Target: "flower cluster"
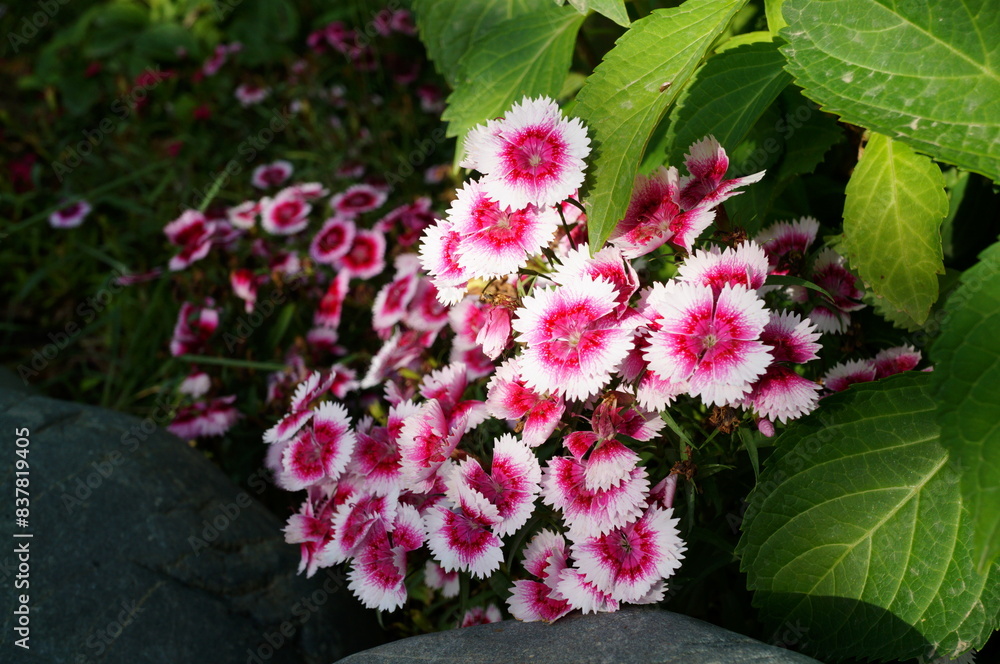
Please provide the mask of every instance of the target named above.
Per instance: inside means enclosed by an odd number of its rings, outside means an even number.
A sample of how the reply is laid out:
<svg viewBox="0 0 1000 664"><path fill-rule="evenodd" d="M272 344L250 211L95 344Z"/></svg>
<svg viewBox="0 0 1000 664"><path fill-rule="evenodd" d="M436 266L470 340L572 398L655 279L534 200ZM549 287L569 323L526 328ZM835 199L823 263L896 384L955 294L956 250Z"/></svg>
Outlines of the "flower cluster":
<svg viewBox="0 0 1000 664"><path fill-rule="evenodd" d="M686 550L672 508L676 473L644 463L641 453L662 445L660 413L681 398L745 413L765 433L816 408L822 386L804 376L801 366L817 358L821 333L811 314L841 306L826 299L805 310L795 287L767 284L770 275L789 275L792 254L802 260L816 233L802 242L790 235L809 222L772 226L756 240L694 247L724 201L764 174L725 180L729 158L712 136L691 145L682 177L674 167L637 180L629 210L606 247L586 245L586 218L575 196L583 180L590 139L579 120L565 118L553 100L524 99L503 116L469 132L463 165L480 173L460 188L446 216L425 228L418 254L397 254L394 275L377 293L372 311L372 330L384 341L361 379L327 402L337 371L312 374L298 387L287 415L267 435L269 465L280 487L308 492L286 529L287 540L302 547L302 571L349 562L351 587L367 606L390 610L407 600L407 568L412 562L424 570L423 581L446 596L455 595L457 572L483 579L504 566L504 538L530 535L522 566L532 578L516 580L507 601L511 614L522 620L554 620L573 610L614 611L622 604L660 601ZM643 283L644 257L669 244L683 260L661 279ZM347 242L354 230L335 219L329 223L332 247ZM833 261L822 254L813 261L813 274L830 274ZM349 417L349 404L363 406L367 414ZM844 296L859 297L852 277ZM382 385L381 400L363 394ZM358 274L340 262L340 273Z"/></svg>

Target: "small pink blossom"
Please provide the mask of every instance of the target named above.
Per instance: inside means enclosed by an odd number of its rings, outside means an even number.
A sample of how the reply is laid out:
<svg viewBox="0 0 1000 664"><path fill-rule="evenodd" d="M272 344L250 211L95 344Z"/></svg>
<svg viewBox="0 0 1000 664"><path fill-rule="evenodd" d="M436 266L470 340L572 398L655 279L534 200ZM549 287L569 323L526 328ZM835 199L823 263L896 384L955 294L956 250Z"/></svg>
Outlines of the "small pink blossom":
<svg viewBox="0 0 1000 664"><path fill-rule="evenodd" d="M290 162L283 160L279 160L269 164L261 165L254 169L251 178L251 185L259 189L267 189L273 187L279 186L285 182L292 174L294 169Z"/></svg>
<svg viewBox="0 0 1000 664"><path fill-rule="evenodd" d="M457 490L459 501L453 510L439 505L431 508L425 516L425 528L428 535L428 548L445 571L468 570L474 577L483 578L498 569L503 557L500 539L492 530L501 520L497 509L478 493L460 483Z"/></svg>
<svg viewBox="0 0 1000 664"><path fill-rule="evenodd" d="M842 333L847 330L850 319L849 313L863 308L867 306L860 301L863 295L857 278L847 268L845 258L829 247L817 256L813 265L811 279L814 283L826 290L833 298L832 303L825 299L818 303L808 315L822 333Z"/></svg>
<svg viewBox="0 0 1000 664"><path fill-rule="evenodd" d="M881 350L872 361L876 372L876 378L879 379L905 371L914 370L922 358L921 352L909 345L905 345Z"/></svg>
<svg viewBox="0 0 1000 664"><path fill-rule="evenodd" d="M441 220L436 224L430 226L425 230L419 251L422 267L431 277L439 293L439 299L445 304L452 305L457 303L464 297L466 283L474 276L473 272L461 266L457 253L463 237L455 230L450 222Z"/></svg>
<svg viewBox="0 0 1000 664"><path fill-rule="evenodd" d="M340 267L354 278L368 279L381 273L385 268L385 259L386 243L385 236L379 231L363 229L358 229L350 248L339 260Z"/></svg>
<svg viewBox="0 0 1000 664"><path fill-rule="evenodd" d="M564 257L562 263L550 277L555 283L565 286L582 279L597 280L602 279L612 284L616 294L617 312L620 317L628 311L631 298L638 291L639 285L638 275L617 247L610 246L600 250L591 258L589 245L584 243Z"/></svg>
<svg viewBox="0 0 1000 664"><path fill-rule="evenodd" d="M234 90L234 95L243 107L247 107L258 104L268 97L270 93L270 89L253 84L241 84Z"/></svg>
<svg viewBox="0 0 1000 664"><path fill-rule="evenodd" d="M823 377L823 384L826 389L835 392L843 391L853 384L876 380L876 368L871 360L851 360L839 363L830 369Z"/></svg>
<svg viewBox="0 0 1000 664"><path fill-rule="evenodd" d="M174 357L190 354L198 354L204 349L207 342L219 325L219 311L211 306L199 307L189 302L184 302L181 307L170 344L170 352Z"/></svg>
<svg viewBox="0 0 1000 664"><path fill-rule="evenodd" d="M432 488L439 471L448 460L467 430L468 418L459 418L455 423L449 422L439 400L433 399L424 403L419 412L407 418L400 435L399 446L402 458L401 463L404 487L415 492L426 492Z"/></svg>
<svg viewBox="0 0 1000 664"><path fill-rule="evenodd" d="M207 255L212 246L212 238L214 231L214 225L206 219L204 214L195 210L186 210L181 216L164 227L164 233L171 244L181 247L180 253L172 258L169 263L170 270L177 271L184 269Z"/></svg>
<svg viewBox="0 0 1000 664"><path fill-rule="evenodd" d="M627 478L616 486L603 490L591 490L586 488L586 463L571 458L558 456L550 459L542 480L542 496L543 502L562 511L564 519L571 532L593 535L603 534L633 521L640 516L649 484L645 469L640 466L635 467Z"/></svg>
<svg viewBox="0 0 1000 664"><path fill-rule="evenodd" d="M820 225L816 219L811 217L803 217L798 220L790 222L784 221L773 224L759 233L754 240L762 246L767 254L769 265L770 273L781 275L788 274L791 266L799 265L803 262L804 256L818 235Z"/></svg>
<svg viewBox="0 0 1000 664"><path fill-rule="evenodd" d="M384 285L376 295L372 307L373 315L372 326L376 331L387 330L403 319L407 312L407 308L415 295L418 284L418 275L414 272L408 272L397 276L394 280Z"/></svg>
<svg viewBox="0 0 1000 664"><path fill-rule="evenodd" d="M356 439L348 413L342 405L325 401L319 406L310 422L299 430L283 453L282 465L286 473L286 489L299 490L324 479L337 480L345 469L355 447Z"/></svg>
<svg viewBox="0 0 1000 664"><path fill-rule="evenodd" d="M500 206L518 210L534 205L545 207L556 205L579 188L584 178L585 160L591 151L586 129L578 118L565 119L554 101L545 97L534 99L524 98L510 109L501 120L493 120L470 131L465 145L467 155L461 166L475 169L484 174L482 182L486 194Z"/></svg>
<svg viewBox="0 0 1000 664"><path fill-rule="evenodd" d="M725 286L716 298L710 286L681 282L671 282L667 284L655 284L648 301L657 318L660 329L652 332L644 356L651 369L664 379L674 383L687 381L692 395L700 396L706 404L721 405L738 400L750 390L751 383L764 373L771 360L770 349L758 340L769 317L763 301L743 286Z"/></svg>
<svg viewBox="0 0 1000 664"><path fill-rule="evenodd" d="M92 210L91 204L84 200L80 200L56 211L49 216L48 220L51 227L63 229L74 228L80 226Z"/></svg>
<svg viewBox="0 0 1000 664"><path fill-rule="evenodd" d="M496 623L502 621L502 615L499 608L495 605L491 603L485 607L474 607L466 611L457 627L462 628L478 625Z"/></svg>
<svg viewBox="0 0 1000 664"><path fill-rule="evenodd" d="M339 217L334 217L327 220L313 238L310 244L310 255L318 263L332 265L350 250L357 230L354 222L348 219Z"/></svg>
<svg viewBox="0 0 1000 664"><path fill-rule="evenodd" d="M488 385L487 409L493 417L521 421L522 439L528 447L536 447L542 444L555 430L565 409L563 399L557 395L545 395L528 388L521 377L518 358L512 358L501 365Z"/></svg>
<svg viewBox="0 0 1000 664"><path fill-rule="evenodd" d="M211 387L211 380L207 373L200 371L194 371L185 378L178 387L178 391L194 398L198 398L206 394Z"/></svg>
<svg viewBox="0 0 1000 664"><path fill-rule="evenodd" d="M517 208L506 207L490 199L479 182L471 180L459 192L448 213L448 219L452 230L461 237L454 252L462 272L485 278L513 273L527 264L528 259L552 240L560 222L557 214L550 208L539 208L532 206Z"/></svg>
<svg viewBox="0 0 1000 664"><path fill-rule="evenodd" d="M672 575L678 568L686 548L677 529L678 520L672 517L672 509L649 508L637 521L598 536L583 537L574 541L573 553L579 569L587 581L620 602L635 602L643 598L657 582Z"/></svg>
<svg viewBox="0 0 1000 664"><path fill-rule="evenodd" d="M277 235L289 235L296 234L305 229L309 221L308 215L312 206L299 196L284 189L273 198L265 198L260 201L261 209L261 227L270 234Z"/></svg>
<svg viewBox="0 0 1000 664"><path fill-rule="evenodd" d="M534 510L534 502L540 490L541 472L537 458L528 446L516 439L513 435L505 434L494 441L492 463L488 474L478 461L470 457L459 463L446 481L449 498L458 505L460 492L459 485L463 485L475 491L497 508L500 520L493 532L502 537L512 534L524 525Z"/></svg>
<svg viewBox="0 0 1000 664"><path fill-rule="evenodd" d="M605 386L630 349L635 325L608 315L616 310L618 304L616 288L607 281L582 278L570 285L554 288L536 289L531 296L525 297L511 327L520 334L518 342L527 345L521 356L521 372L527 386L539 392L559 392L571 399L583 399L596 393Z"/></svg>
<svg viewBox="0 0 1000 664"><path fill-rule="evenodd" d="M691 175L681 178L679 199L682 207L688 209L699 207L715 207L729 198L740 193L734 190L740 187L757 182L763 178L765 171L735 179L723 180L730 164L724 149L712 135L690 145L689 152L685 157L685 164Z"/></svg>
<svg viewBox="0 0 1000 664"><path fill-rule="evenodd" d="M260 207L257 201L246 201L228 209L226 214L230 224L236 228L247 230L255 226L257 217L260 211Z"/></svg>
<svg viewBox="0 0 1000 664"><path fill-rule="evenodd" d="M795 373L790 367L780 364L772 364L767 370L754 384L744 403L750 406L759 415L773 421L785 422L802 416L814 410L819 398L818 392L822 389L820 385Z"/></svg>
<svg viewBox="0 0 1000 664"><path fill-rule="evenodd" d="M190 439L202 437L220 436L227 432L241 416L237 409L233 405L236 399L236 395L230 395L196 403L180 408L167 428L170 432L183 439Z"/></svg>
<svg viewBox="0 0 1000 664"><path fill-rule="evenodd" d="M821 346L818 342L821 336L816 327L808 318L803 320L799 315L788 311L770 312L770 317L761 334L760 339L763 343L771 347L771 353L775 362L788 362L802 364L817 358Z"/></svg>
<svg viewBox="0 0 1000 664"><path fill-rule="evenodd" d="M460 589L460 581L458 571L447 572L439 564L432 560L428 560L425 566L425 582L428 587L433 589L440 590L443 597L448 598L458 597Z"/></svg>
<svg viewBox="0 0 1000 664"><path fill-rule="evenodd" d="M246 313L250 313L254 310L257 298L257 281L255 276L252 271L246 268L241 268L230 272L230 284L235 295L244 301Z"/></svg>
<svg viewBox="0 0 1000 664"><path fill-rule="evenodd" d="M366 184L355 184L344 191L334 195L330 200L330 207L338 214L348 218L353 218L363 213L374 210L382 206L388 197L385 191Z"/></svg>
<svg viewBox="0 0 1000 664"><path fill-rule="evenodd" d="M725 285L740 285L754 292L762 287L768 274L768 261L764 250L754 242L745 242L734 248L721 249L711 245L707 251L697 250L684 261L677 273L677 280L710 286L717 297Z"/></svg>
<svg viewBox="0 0 1000 664"><path fill-rule="evenodd" d="M349 291L350 272L340 271L331 281L314 314L314 324L331 329L337 329L342 316L343 306Z"/></svg>

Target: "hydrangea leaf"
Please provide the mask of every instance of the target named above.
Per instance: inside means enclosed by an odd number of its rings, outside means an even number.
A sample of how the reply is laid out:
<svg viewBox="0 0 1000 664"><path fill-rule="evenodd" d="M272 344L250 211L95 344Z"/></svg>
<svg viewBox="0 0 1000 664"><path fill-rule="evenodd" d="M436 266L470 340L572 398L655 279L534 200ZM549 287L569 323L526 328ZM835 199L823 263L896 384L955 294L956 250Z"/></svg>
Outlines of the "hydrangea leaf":
<svg viewBox="0 0 1000 664"><path fill-rule="evenodd" d="M688 0L678 7L653 11L650 15L634 23L594 71L578 95L575 111L589 128L595 149L592 159L592 182L586 200L591 251L600 249L626 211L638 168L651 135L714 41L747 0Z"/></svg>
<svg viewBox="0 0 1000 664"><path fill-rule="evenodd" d="M981 253L980 262L962 274L961 284L946 303L941 332L930 352L935 365L932 380L938 405L937 417L942 433L942 441L962 470L962 495L973 515L975 528L972 540L976 562L980 569L996 560L1000 550L1000 420L997 416L997 408L1000 403L1000 343L996 334L1000 326L1000 242Z"/></svg>
<svg viewBox="0 0 1000 664"><path fill-rule="evenodd" d="M460 63L455 89L448 99L448 106L442 117L448 123L447 136L458 136L461 140L470 129L489 119L503 115L513 104L524 96L533 97L541 95L555 97L563 87L571 63L577 32L585 17L569 7L560 7L548 2L542 9L498 23L480 40L473 44Z"/></svg>
<svg viewBox="0 0 1000 664"><path fill-rule="evenodd" d="M919 151L997 180L1000 175L1000 38L1000 4L993 0L926 0L922 2L900 2L896 0L785 0L781 11L788 25L779 32L789 43L781 49L788 59L788 69L808 97L850 122L905 142Z"/></svg>
<svg viewBox="0 0 1000 664"><path fill-rule="evenodd" d="M792 78L783 69L784 59L773 42L758 42L743 45L718 53L707 60L680 94L668 116L669 124L667 131L667 164L681 166L691 144L708 135L713 135L725 149L731 150L740 142Z"/></svg>
<svg viewBox="0 0 1000 664"><path fill-rule="evenodd" d="M456 2L452 0L414 0L415 19L429 58L434 62L438 71L454 88L460 60L467 51L498 23L546 6L547 0L478 0L474 2Z"/></svg>
<svg viewBox="0 0 1000 664"><path fill-rule="evenodd" d="M770 624L799 624L806 635L807 648L831 659L858 657L883 660L956 655L981 646L1000 622L1000 568L993 566L987 574L978 572L971 547L972 518L960 495L959 474L941 443L929 373L909 372L877 382L857 385L824 399L818 410L786 430L775 442L776 451L768 461L750 498L738 550L756 604Z"/></svg>
<svg viewBox="0 0 1000 664"><path fill-rule="evenodd" d="M629 27L630 23L625 5L624 0L568 0L569 4L575 8L580 12L585 14L592 10L610 19L616 23L624 27ZM564 5L567 0L554 0L560 5Z"/></svg>
<svg viewBox="0 0 1000 664"><path fill-rule="evenodd" d="M928 158L917 154L908 146L874 132L846 187L843 250L865 285L886 303L903 312L918 324L922 324L938 296L938 275L944 273L943 256L940 227L950 208L940 168Z"/></svg>

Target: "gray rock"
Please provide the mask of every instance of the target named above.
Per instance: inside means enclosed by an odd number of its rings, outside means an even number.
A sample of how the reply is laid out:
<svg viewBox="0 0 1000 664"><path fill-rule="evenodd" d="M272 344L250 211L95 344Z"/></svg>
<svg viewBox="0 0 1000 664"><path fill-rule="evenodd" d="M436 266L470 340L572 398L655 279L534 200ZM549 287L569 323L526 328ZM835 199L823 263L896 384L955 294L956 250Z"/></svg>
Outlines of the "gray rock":
<svg viewBox="0 0 1000 664"><path fill-rule="evenodd" d="M46 399L9 385L0 389L0 428L3 454L0 487L4 533L31 533L31 538L6 537L0 552L0 574L3 645L0 661L36 661L53 663L120 662L156 664L272 662L325 663L383 641L372 613L362 608L348 591L343 573L321 571L312 580L297 575L298 549L283 542L280 522L254 498L264 490L264 473L248 478L249 492L239 489L198 452L158 427L164 422L138 419L103 409ZM28 527L17 527L15 509L16 433L28 429ZM15 646L22 594L27 595L30 651ZM20 580L15 546L29 548L27 577ZM30 584L15 589L16 581Z"/></svg>
<svg viewBox="0 0 1000 664"><path fill-rule="evenodd" d="M794 652L769 645L689 617L656 609L632 606L615 613L592 615L572 615L551 624L510 621L442 632L404 639L347 657L340 664L393 664L447 662L455 664L668 664L818 664L816 660Z"/></svg>

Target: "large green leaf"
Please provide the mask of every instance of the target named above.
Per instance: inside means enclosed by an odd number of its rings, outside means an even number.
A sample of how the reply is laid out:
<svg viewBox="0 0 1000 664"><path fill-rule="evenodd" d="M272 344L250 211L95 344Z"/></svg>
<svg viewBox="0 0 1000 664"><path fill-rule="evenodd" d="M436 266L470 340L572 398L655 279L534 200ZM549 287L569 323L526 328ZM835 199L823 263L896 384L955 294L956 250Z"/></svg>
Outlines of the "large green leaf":
<svg viewBox="0 0 1000 664"><path fill-rule="evenodd" d="M504 114L514 102L525 96L533 97L540 95L555 97L563 87L571 62L577 32L585 17L569 7L559 7L550 3L540 10L504 21L493 27L482 40L474 44L461 60L455 91L448 97L448 106L442 117L448 122L448 136L464 137L471 128L487 120Z"/></svg>
<svg viewBox="0 0 1000 664"><path fill-rule="evenodd" d="M595 70L579 93L575 110L587 126L594 140L593 181L586 198L591 251L598 251L626 211L639 165L652 132L689 79L715 39L747 0L688 0L679 7L655 11L633 24Z"/></svg>
<svg viewBox="0 0 1000 664"><path fill-rule="evenodd" d="M594 11L610 19L624 27L629 27L630 21L625 6L624 0L568 0L569 4L575 8L580 12L585 14L590 11ZM555 0L557 4L564 5L567 0Z"/></svg>
<svg viewBox="0 0 1000 664"><path fill-rule="evenodd" d="M976 562L981 569L997 559L1000 547L1000 382L1000 243L993 245L981 254L979 263L965 272L961 279L961 285L947 301L941 334L930 351L934 361L933 384L938 404L937 416L942 430L942 440L962 470L962 494L974 517L975 530L973 541Z"/></svg>
<svg viewBox="0 0 1000 664"><path fill-rule="evenodd" d="M917 154L906 145L873 133L846 189L843 250L865 285L886 303L904 312L918 324L922 324L938 295L938 275L944 273L943 256L940 227L950 208L940 168L928 158Z"/></svg>
<svg viewBox="0 0 1000 664"><path fill-rule="evenodd" d="M414 9L418 28L429 58L434 61L438 70L454 88L459 62L472 45L478 41L499 22L545 7L549 0L477 0L473 1L437 0L415 0Z"/></svg>
<svg viewBox="0 0 1000 664"><path fill-rule="evenodd" d="M788 25L779 32L790 43L781 49L789 61L789 70L808 96L850 122L903 141L922 152L997 180L1000 175L1000 37L1000 4L994 0L923 0L917 3L894 0L784 0L783 13Z"/></svg>
<svg viewBox="0 0 1000 664"><path fill-rule="evenodd" d="M708 59L679 96L668 117L667 143L668 149L666 162L671 165L680 165L691 144L708 135L714 135L724 148L731 150L740 142L792 78L783 69L784 59L773 42L756 42L742 45L722 52Z"/></svg>
<svg viewBox="0 0 1000 664"><path fill-rule="evenodd" d="M787 622L803 627L809 648L828 658L860 657L885 660L956 655L982 645L997 624L1000 605L1000 569L993 567L988 575L977 572L970 545L972 524L960 496L958 475L940 441L928 373L910 372L878 382L858 385L823 400L819 410L787 430L775 442L777 450L767 464L749 501L738 551L762 615L775 626Z"/></svg>

